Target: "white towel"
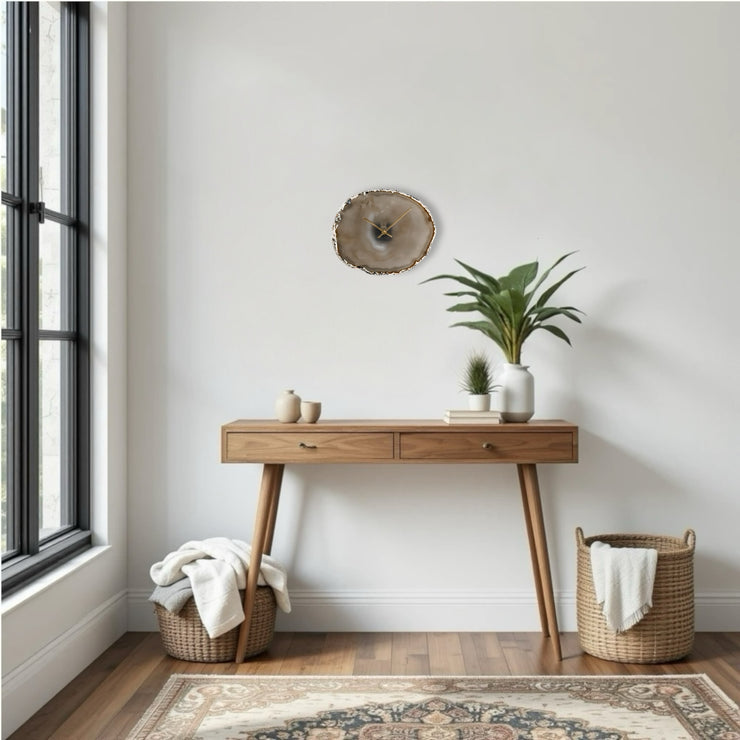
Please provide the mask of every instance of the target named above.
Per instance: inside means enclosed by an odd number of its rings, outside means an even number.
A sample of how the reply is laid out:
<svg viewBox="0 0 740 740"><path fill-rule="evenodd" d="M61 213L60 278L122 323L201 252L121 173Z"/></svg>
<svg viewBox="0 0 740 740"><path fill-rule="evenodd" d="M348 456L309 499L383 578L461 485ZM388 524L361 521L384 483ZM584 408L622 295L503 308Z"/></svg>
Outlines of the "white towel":
<svg viewBox="0 0 740 740"><path fill-rule="evenodd" d="M245 589L252 547L243 541L217 537L199 541L189 541L150 568L150 575L155 584L165 587L186 576L190 579L196 604L202 621L210 637L215 638L242 622L244 615L238 589ZM271 585L275 595L277 604L284 612L290 612L291 608L287 587L287 573L272 557L262 554L258 585Z"/></svg>
<svg viewBox="0 0 740 740"><path fill-rule="evenodd" d="M623 632L637 624L648 612L652 605L652 594L657 563L657 550L648 548L612 547L606 543L595 540L590 547L592 572L597 602L601 606L608 627L615 632Z"/></svg>

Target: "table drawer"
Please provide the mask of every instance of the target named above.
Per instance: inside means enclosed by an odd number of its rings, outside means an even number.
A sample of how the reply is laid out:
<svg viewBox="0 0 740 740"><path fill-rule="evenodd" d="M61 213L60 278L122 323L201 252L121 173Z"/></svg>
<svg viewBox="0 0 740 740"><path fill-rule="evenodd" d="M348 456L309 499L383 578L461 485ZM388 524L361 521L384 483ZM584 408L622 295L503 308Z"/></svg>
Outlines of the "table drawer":
<svg viewBox="0 0 740 740"><path fill-rule="evenodd" d="M277 433L226 432L223 462L296 463L325 462L366 462L392 460L394 456L393 433L354 433L304 432Z"/></svg>
<svg viewBox="0 0 740 740"><path fill-rule="evenodd" d="M407 461L474 462L511 462L522 463L575 462L577 459L573 433L569 432L480 432L461 432L401 433L400 438L400 458Z"/></svg>

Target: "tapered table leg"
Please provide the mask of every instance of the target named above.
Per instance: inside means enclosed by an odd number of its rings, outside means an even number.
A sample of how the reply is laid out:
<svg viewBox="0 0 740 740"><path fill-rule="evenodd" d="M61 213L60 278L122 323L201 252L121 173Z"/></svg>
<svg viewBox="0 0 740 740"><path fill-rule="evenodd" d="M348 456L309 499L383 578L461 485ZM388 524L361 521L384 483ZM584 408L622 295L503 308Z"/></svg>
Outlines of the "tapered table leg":
<svg viewBox="0 0 740 740"><path fill-rule="evenodd" d="M263 549L263 553L269 555L271 554L278 507L284 470L284 465L278 465L272 483L272 493L270 505L270 509L268 513L268 519L266 537Z"/></svg>
<svg viewBox="0 0 740 740"><path fill-rule="evenodd" d="M253 613L262 555L272 543L277 510L277 505L284 467L282 464L264 464L263 469L255 519L246 589L244 597L244 620L240 626L235 660L236 664L243 662Z"/></svg>
<svg viewBox="0 0 740 740"><path fill-rule="evenodd" d="M520 480L523 486L523 497L526 503L525 508L525 518L528 518L531 534L530 545L534 545L536 564L535 583L539 572L540 589L538 595L544 602L548 630L545 634L551 637L556 660L560 661L562 656L556 610L552 584L549 559L537 472L535 464L519 464L518 468L520 472Z"/></svg>
<svg viewBox="0 0 740 740"><path fill-rule="evenodd" d="M532 569L542 632L545 637L549 636L549 628L542 588L542 582L540 574L538 555L533 532L531 516L527 496L527 488L525 481L522 465L517 465L517 470L519 481L526 527L531 559Z"/></svg>

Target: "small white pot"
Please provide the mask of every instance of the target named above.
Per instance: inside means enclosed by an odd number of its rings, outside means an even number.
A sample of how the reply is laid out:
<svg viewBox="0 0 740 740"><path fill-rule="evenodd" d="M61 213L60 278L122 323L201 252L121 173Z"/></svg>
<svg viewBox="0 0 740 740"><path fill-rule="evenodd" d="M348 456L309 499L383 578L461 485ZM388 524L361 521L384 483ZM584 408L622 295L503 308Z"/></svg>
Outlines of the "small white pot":
<svg viewBox="0 0 740 740"><path fill-rule="evenodd" d="M470 410L481 411L490 411L490 406L491 398L490 394L468 394L468 404Z"/></svg>

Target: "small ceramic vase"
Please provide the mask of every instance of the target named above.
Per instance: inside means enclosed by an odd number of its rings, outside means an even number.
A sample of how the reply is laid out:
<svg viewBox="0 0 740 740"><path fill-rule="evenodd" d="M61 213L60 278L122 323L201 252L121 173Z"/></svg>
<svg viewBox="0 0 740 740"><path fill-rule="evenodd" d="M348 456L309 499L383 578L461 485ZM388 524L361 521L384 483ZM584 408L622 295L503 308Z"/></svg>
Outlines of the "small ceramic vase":
<svg viewBox="0 0 740 740"><path fill-rule="evenodd" d="M300 407L301 401L300 397L296 395L292 389L288 389L283 391L278 397L275 404L275 411L277 420L284 423L292 423L297 422L301 415L301 411Z"/></svg>

